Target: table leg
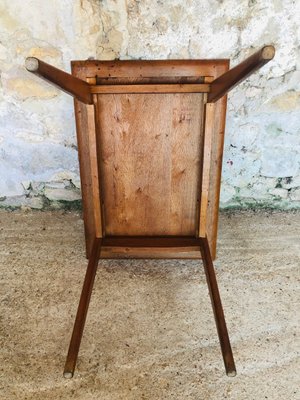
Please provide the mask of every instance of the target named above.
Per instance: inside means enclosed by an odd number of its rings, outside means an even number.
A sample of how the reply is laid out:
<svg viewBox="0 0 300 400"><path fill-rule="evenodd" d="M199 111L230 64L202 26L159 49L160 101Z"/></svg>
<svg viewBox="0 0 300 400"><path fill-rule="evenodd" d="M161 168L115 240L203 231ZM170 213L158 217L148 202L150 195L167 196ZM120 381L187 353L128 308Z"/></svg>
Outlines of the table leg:
<svg viewBox="0 0 300 400"><path fill-rule="evenodd" d="M91 254L90 256L83 286L80 299L76 317L67 357L64 369L64 378L72 378L74 373L80 345L85 323L92 291L96 273L101 250L101 246L102 238L95 238L93 244Z"/></svg>

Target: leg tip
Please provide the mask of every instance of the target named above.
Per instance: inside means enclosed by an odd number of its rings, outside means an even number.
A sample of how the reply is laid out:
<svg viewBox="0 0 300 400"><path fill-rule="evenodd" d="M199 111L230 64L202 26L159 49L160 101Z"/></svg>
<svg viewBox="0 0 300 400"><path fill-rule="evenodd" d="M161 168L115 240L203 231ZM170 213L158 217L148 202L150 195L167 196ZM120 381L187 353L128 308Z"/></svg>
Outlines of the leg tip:
<svg viewBox="0 0 300 400"><path fill-rule="evenodd" d="M73 372L68 371L64 371L63 375L65 379L66 378L67 379L71 379L73 376Z"/></svg>
<svg viewBox="0 0 300 400"><path fill-rule="evenodd" d="M233 370L227 371L226 373L228 377L234 377L238 374L237 373L235 369Z"/></svg>

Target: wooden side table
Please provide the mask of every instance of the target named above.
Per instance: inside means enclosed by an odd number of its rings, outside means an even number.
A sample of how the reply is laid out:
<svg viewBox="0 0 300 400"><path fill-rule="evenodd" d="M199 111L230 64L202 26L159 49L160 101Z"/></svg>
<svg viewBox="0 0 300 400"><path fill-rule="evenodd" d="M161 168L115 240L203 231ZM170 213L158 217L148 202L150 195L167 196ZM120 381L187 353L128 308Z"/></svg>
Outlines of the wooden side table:
<svg viewBox="0 0 300 400"><path fill-rule="evenodd" d="M215 258L222 159L227 98L226 93L252 73L272 59L275 53L274 46L266 46L229 71L229 59L207 60L115 61L72 61L72 76L36 58L26 58L27 70L49 81L74 97L83 204L87 256L89 260L63 376L69 378L73 376L99 258L202 258L227 375L235 377L236 371L212 260Z"/></svg>

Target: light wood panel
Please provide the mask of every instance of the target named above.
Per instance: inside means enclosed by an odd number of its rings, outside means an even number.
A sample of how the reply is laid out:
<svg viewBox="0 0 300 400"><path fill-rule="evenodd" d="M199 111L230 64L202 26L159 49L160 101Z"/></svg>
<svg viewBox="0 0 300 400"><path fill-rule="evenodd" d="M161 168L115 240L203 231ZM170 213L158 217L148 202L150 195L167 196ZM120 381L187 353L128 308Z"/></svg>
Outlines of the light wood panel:
<svg viewBox="0 0 300 400"><path fill-rule="evenodd" d="M102 190L104 206L105 234L110 235L195 235L198 227L197 218L198 214L199 184L201 158L203 94L163 94L159 95L147 94L123 95L98 95L98 109L100 125L98 134L101 169Z"/></svg>

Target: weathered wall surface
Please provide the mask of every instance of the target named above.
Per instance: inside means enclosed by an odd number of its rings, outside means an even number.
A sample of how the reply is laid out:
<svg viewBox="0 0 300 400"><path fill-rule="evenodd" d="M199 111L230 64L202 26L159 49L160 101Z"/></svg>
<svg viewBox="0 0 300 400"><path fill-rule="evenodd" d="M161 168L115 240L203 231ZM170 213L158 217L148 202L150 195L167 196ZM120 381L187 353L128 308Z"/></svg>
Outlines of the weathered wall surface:
<svg viewBox="0 0 300 400"><path fill-rule="evenodd" d="M300 207L300 73L299 68L300 2L289 0L242 0L238 2L231 0L178 1L82 0L54 0L50 2L39 0L0 0L0 206L28 206L34 208L42 208L50 204L57 206L80 199L79 178L72 99L25 71L23 65L26 56L33 55L68 71L70 59L84 59L92 56L100 59L214 58L232 58L232 66L264 44L273 43L277 50L275 59L231 93L229 99L223 171L221 203L222 207L259 205L285 208Z"/></svg>

